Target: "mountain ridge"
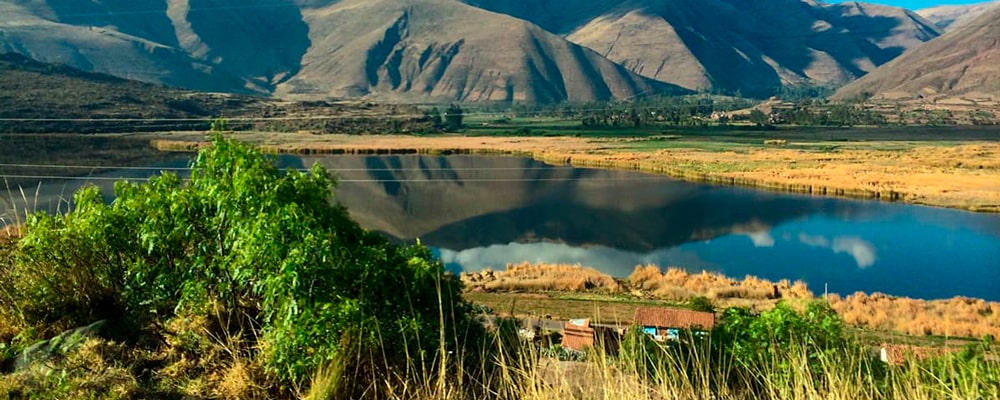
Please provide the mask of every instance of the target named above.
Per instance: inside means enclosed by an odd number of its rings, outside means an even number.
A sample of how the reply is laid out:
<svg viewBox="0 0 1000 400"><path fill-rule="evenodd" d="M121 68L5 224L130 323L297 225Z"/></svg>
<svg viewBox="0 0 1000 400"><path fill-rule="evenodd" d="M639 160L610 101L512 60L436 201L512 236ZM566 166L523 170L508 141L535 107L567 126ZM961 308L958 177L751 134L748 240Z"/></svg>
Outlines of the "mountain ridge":
<svg viewBox="0 0 1000 400"><path fill-rule="evenodd" d="M972 21L947 32L939 38L917 47L860 79L843 87L834 95L834 99L843 99L860 96L882 98L915 98L944 95L973 95L1000 99L1000 23L1000 4L997 4Z"/></svg>
<svg viewBox="0 0 1000 400"><path fill-rule="evenodd" d="M905 9L859 3L828 4L809 0L770 0L764 3L729 0L580 0L568 8L557 0L520 1L512 0L277 0L107 0L88 2L37 0L0 3L0 13L10 17L0 21L0 52L17 52L38 60L138 80L203 91L266 95L301 100L360 98L398 102L510 102L543 103L625 100L643 96L682 94L694 91L732 93L764 98L789 85L834 86L858 78L902 53L941 34L933 24Z"/></svg>

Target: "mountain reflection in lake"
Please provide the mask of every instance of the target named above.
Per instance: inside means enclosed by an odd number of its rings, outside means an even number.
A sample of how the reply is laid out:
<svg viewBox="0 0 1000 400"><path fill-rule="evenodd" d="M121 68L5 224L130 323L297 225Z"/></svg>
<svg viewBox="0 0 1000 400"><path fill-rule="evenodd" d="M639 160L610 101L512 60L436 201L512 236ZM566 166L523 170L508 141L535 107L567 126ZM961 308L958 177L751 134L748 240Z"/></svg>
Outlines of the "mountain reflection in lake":
<svg viewBox="0 0 1000 400"><path fill-rule="evenodd" d="M803 279L819 292L826 283L831 292L877 291L926 298L937 298L964 295L1000 300L1000 216L907 205L772 193L745 189L692 184L634 172L558 167L520 158L462 156L440 157L422 156L358 157L306 157L299 159L304 166L317 162L339 173L343 180L337 195L361 224L402 240L418 239L434 248L451 270L474 271L518 262L575 263L591 266L616 276L627 276L638 263L717 271L736 278L751 274L771 279Z"/></svg>
<svg viewBox="0 0 1000 400"><path fill-rule="evenodd" d="M333 171L342 179L335 194L361 225L402 241L420 240L433 248L450 270L474 271L518 262L575 263L593 267L616 276L627 276L638 263L717 271L736 278L749 274L769 279L802 279L817 293L827 284L830 292L844 294L861 291L926 298L942 298L961 295L1000 300L1000 215L865 201L804 196L688 183L642 173L551 166L525 158L466 156L356 156L304 157L280 156L282 166L301 168L317 163Z"/></svg>

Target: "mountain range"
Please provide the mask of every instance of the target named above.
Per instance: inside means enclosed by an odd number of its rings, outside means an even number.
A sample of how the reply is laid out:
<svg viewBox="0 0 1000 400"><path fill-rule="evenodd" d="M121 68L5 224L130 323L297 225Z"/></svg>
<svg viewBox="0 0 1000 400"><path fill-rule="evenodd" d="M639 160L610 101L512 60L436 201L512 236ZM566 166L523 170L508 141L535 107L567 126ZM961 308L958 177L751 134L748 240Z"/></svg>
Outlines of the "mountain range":
<svg viewBox="0 0 1000 400"><path fill-rule="evenodd" d="M991 8L1000 5L1000 1L990 1L986 2L967 5L946 5L917 10L916 13L934 24L943 30L947 30L959 27L970 22Z"/></svg>
<svg viewBox="0 0 1000 400"><path fill-rule="evenodd" d="M913 98L943 95L962 95L974 98L1000 100L1000 4L995 4L977 17L950 30L939 38L919 46L906 53L862 78L843 87L835 94L834 98L841 99L860 96L873 96L877 98Z"/></svg>
<svg viewBox="0 0 1000 400"><path fill-rule="evenodd" d="M4 0L0 5L0 52L16 52L38 60L136 80L204 91L271 95L288 99L367 98L394 101L490 101L535 103L582 102L706 91L766 96L782 85L839 85L858 78L909 50L940 35L942 29L915 13L904 9L858 3L827 4L810 0L577 0L569 4L564 0L98 0L79 2L61 0Z"/></svg>

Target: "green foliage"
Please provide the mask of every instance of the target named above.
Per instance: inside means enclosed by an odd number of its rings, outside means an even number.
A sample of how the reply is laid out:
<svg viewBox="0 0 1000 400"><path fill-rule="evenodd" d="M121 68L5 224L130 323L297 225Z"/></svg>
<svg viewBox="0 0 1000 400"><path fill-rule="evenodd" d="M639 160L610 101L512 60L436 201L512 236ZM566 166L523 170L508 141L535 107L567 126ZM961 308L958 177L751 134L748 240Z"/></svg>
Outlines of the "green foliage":
<svg viewBox="0 0 1000 400"><path fill-rule="evenodd" d="M691 310L704 312L715 313L715 307L711 300L706 297L702 296L695 296L688 300L688 306Z"/></svg>
<svg viewBox="0 0 1000 400"><path fill-rule="evenodd" d="M752 109L749 115L749 121L753 123L758 127L766 125L769 123L767 115L758 109Z"/></svg>
<svg viewBox="0 0 1000 400"><path fill-rule="evenodd" d="M800 314L785 303L778 303L775 308L756 316L744 308L730 308L724 311L721 321L713 332L713 340L726 347L727 351L743 365L751 365L768 364L776 354L789 353L794 349L805 347L809 350L808 359L815 360L821 356L835 353L847 344L843 322L827 303L819 301L809 303L805 312Z"/></svg>
<svg viewBox="0 0 1000 400"><path fill-rule="evenodd" d="M651 336L643 332L641 326L633 325L627 329L622 341L619 351L619 360L627 372L633 372L645 377L654 377L658 371L662 371L662 365L667 354L665 348L661 344L656 342Z"/></svg>
<svg viewBox="0 0 1000 400"><path fill-rule="evenodd" d="M755 315L745 308L730 308L725 311L720 322L713 331L712 337L713 353L734 363L736 373L753 387L760 385L784 385L803 376L820 377L824 375L824 369L831 365L848 364L842 360L846 357L855 357L860 351L847 340L844 331L844 322L825 302L815 301L808 304L804 313L797 312L786 303L780 302L771 310ZM865 359L862 364L871 374L875 370L870 359ZM809 369L805 372L798 371L802 368Z"/></svg>
<svg viewBox="0 0 1000 400"><path fill-rule="evenodd" d="M76 193L73 212L58 216L34 214L28 222L27 235L21 240L14 272L19 295L17 301L29 325L68 327L83 325L105 317L139 327L154 326L176 315L209 315L214 303L236 318L236 333L260 341L261 354L272 375L287 383L300 384L319 366L337 359L346 342L356 354L378 355L378 362L355 359L359 368L396 368L412 362L427 368L442 345L454 350L458 334L469 332L468 306L460 298L460 281L445 272L424 246L393 246L382 236L361 229L332 198L333 178L319 166L305 172L279 170L269 158L250 146L216 137L213 145L197 155L190 182L168 173L142 184L118 182L115 200L108 206L94 186Z"/></svg>
<svg viewBox="0 0 1000 400"><path fill-rule="evenodd" d="M27 221L28 233L19 241L15 264L10 272L12 307L19 312L27 324L41 328L40 334L48 335L103 319L114 318L121 315L125 306L120 296L127 262L111 243L122 240L115 228L118 221L113 214L108 212L101 194L96 187L87 187L77 192L74 197L75 213L88 218L67 218L39 213L31 215Z"/></svg>
<svg viewBox="0 0 1000 400"><path fill-rule="evenodd" d="M226 118L219 118L213 119L210 123L210 132L224 132L228 130Z"/></svg>
<svg viewBox="0 0 1000 400"><path fill-rule="evenodd" d="M451 132L455 132L460 130L464 127L463 122L464 117L463 110L461 107L455 104L451 104L445 113L444 120L444 129Z"/></svg>

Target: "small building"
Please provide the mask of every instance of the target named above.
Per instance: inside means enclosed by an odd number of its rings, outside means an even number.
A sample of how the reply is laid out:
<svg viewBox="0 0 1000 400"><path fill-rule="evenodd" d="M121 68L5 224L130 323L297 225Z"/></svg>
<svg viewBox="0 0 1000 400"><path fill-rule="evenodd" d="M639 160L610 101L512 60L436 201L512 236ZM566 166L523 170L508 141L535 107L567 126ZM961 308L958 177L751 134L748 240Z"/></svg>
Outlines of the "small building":
<svg viewBox="0 0 1000 400"><path fill-rule="evenodd" d="M713 313L671 308L640 307L636 310L633 323L642 329L644 333L651 335L657 340L678 340L680 331L684 329L703 333L711 330L715 324L715 314Z"/></svg>
<svg viewBox="0 0 1000 400"><path fill-rule="evenodd" d="M597 324L592 325L589 319L574 319L565 323L562 339L562 347L577 351L583 351L589 348L599 347L604 350L607 354L616 355L619 349L622 336L624 331L620 326Z"/></svg>
<svg viewBox="0 0 1000 400"><path fill-rule="evenodd" d="M576 319L565 322L562 340L562 345L564 348L581 351L589 347L593 347L595 342L594 334L594 330L590 325L590 319Z"/></svg>

